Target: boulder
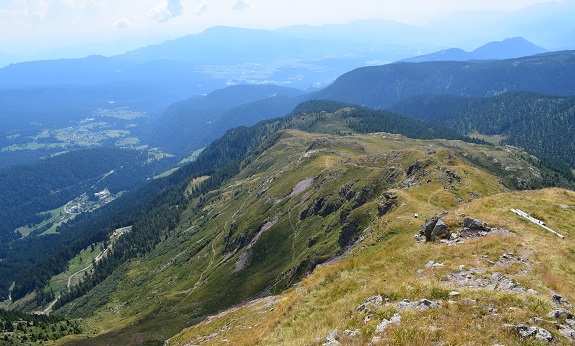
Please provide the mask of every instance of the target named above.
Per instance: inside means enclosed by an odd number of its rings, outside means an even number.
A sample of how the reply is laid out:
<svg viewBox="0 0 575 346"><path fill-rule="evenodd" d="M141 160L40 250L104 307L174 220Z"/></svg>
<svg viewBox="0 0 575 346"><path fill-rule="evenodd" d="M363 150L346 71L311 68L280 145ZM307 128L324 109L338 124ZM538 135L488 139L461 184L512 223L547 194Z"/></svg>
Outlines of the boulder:
<svg viewBox="0 0 575 346"><path fill-rule="evenodd" d="M437 216L433 216L433 217L426 219L424 223L420 228L420 234L421 236L425 236L426 240L427 241L431 241L431 237L433 230L436 225L438 221L438 217Z"/></svg>
<svg viewBox="0 0 575 346"><path fill-rule="evenodd" d="M463 223L463 227L475 230L490 231L490 229L487 225L487 223L481 220L468 217L465 217Z"/></svg>
<svg viewBox="0 0 575 346"><path fill-rule="evenodd" d="M435 241L436 238L442 239L446 238L449 238L450 234L449 228L447 224L445 223L443 219L439 219L436 223L432 231L431 236L431 241Z"/></svg>

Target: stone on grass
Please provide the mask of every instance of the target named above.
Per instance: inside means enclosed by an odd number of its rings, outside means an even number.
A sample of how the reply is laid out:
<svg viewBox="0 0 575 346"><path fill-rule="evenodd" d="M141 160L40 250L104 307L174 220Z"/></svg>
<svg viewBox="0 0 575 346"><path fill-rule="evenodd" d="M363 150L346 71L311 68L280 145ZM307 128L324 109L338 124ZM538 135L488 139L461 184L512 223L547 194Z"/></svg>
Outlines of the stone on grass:
<svg viewBox="0 0 575 346"><path fill-rule="evenodd" d="M376 328L375 333L379 334L383 333L388 326L392 324L400 324L401 320L401 316L400 315L396 313L389 320L385 319L384 319L378 324Z"/></svg>

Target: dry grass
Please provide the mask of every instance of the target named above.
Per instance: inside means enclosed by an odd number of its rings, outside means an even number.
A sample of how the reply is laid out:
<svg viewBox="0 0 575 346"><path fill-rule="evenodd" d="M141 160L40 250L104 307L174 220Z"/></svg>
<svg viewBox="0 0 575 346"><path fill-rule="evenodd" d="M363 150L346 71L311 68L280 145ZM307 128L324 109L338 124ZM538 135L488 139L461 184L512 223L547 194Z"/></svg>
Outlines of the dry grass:
<svg viewBox="0 0 575 346"><path fill-rule="evenodd" d="M332 330L359 329L362 333L356 337L339 337L342 343L352 345L370 343L386 345L427 345L436 342L452 345L493 344L525 344L515 334L504 328L504 324L530 323L533 316L544 317L553 307L550 301L552 291L572 300L573 280L565 280L567 273L572 273L573 265L565 263L564 253L573 253L572 239L575 235L572 231L565 232L569 238L563 242L533 225L526 224L506 211L511 205L527 209L536 203L541 211L555 210L553 205L560 202L569 204L575 201L575 194L555 189L547 190L499 194L450 210L451 222L456 223L461 213L484 219L492 224L510 229L518 234L505 236L496 235L479 238L457 246L433 244L416 244L412 238L422 220L414 223L412 213L414 209L428 211L433 207L405 192L397 191L406 205L376 221L373 233L344 258L336 263L319 268L294 289L284 294L272 313L256 315L247 308L238 309L227 317L237 321L250 321L252 328L226 332L221 339L213 340L208 344L218 344L227 340L236 345L292 345L321 344ZM445 274L457 270L459 265L482 267L486 277L495 271L529 285L541 293L536 296L507 292L455 287L444 281ZM444 301L442 308L423 312L409 311L402 314L401 324L389 327L378 341L373 339L376 324L384 318L390 318L395 311L394 303L403 299L417 300L423 298ZM208 335L218 330L230 320L214 320L208 325L200 325L190 328L173 340L173 344L180 344L193 339L193 335ZM355 309L371 295L381 295L390 299L392 304L380 307L368 323L364 323L366 314ZM506 267L491 267L488 261L497 261L501 254L511 252L528 258L533 269L523 274L526 265L514 263ZM548 223L558 222L562 225L575 221L575 213L559 214L568 220L562 220L555 214L548 215ZM425 263L430 260L445 264L442 268L425 268ZM460 292L459 296L449 298L449 291L454 289ZM557 340L564 340L554 330L550 330Z"/></svg>

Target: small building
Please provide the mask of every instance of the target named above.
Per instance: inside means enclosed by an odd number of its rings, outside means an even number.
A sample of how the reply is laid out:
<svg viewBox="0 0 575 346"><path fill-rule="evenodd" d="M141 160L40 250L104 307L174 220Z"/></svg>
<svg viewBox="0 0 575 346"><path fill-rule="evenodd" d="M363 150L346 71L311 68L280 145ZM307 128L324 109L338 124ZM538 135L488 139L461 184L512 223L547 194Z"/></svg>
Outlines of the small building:
<svg viewBox="0 0 575 346"><path fill-rule="evenodd" d="M95 196L100 199L103 199L109 196L110 196L110 192L107 187L106 189L103 190L99 192L95 193Z"/></svg>

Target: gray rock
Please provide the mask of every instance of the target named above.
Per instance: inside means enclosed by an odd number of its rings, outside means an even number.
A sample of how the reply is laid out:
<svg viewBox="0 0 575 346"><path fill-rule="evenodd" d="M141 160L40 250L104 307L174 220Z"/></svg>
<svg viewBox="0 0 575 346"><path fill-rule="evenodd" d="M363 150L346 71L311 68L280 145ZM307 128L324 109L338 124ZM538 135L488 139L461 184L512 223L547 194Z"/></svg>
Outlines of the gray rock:
<svg viewBox="0 0 575 346"><path fill-rule="evenodd" d="M537 332L535 336L535 340L547 342L550 342L553 338L552 334L548 331L545 329L541 328L537 328Z"/></svg>
<svg viewBox="0 0 575 346"><path fill-rule="evenodd" d="M448 225L445 223L443 219L439 219L441 220L438 220L433 229L431 235L431 241L435 241L436 238L441 238L439 239L448 238L450 234Z"/></svg>
<svg viewBox="0 0 575 346"><path fill-rule="evenodd" d="M435 262L432 260L428 261L425 266L427 268L437 268L444 267L444 265L443 263L439 263Z"/></svg>
<svg viewBox="0 0 575 346"><path fill-rule="evenodd" d="M564 317L567 319L571 319L574 317L575 317L573 313L565 309L558 309L554 310L549 313L548 317L553 318L560 319L558 318Z"/></svg>
<svg viewBox="0 0 575 346"><path fill-rule="evenodd" d="M337 340L338 331L337 328L330 333L328 335L325 339L325 341L323 344L323 346L338 346L342 344Z"/></svg>
<svg viewBox="0 0 575 346"><path fill-rule="evenodd" d="M565 328L561 328L559 329L559 333L570 339L575 339L575 331L573 328L567 327Z"/></svg>
<svg viewBox="0 0 575 346"><path fill-rule="evenodd" d="M441 301L431 301L427 299L422 299L417 302L416 303L416 309L420 311L424 311L430 309L438 308L441 307Z"/></svg>
<svg viewBox="0 0 575 346"><path fill-rule="evenodd" d="M537 327L529 326L522 324L516 326L517 331L520 337L524 338L528 338L535 335L537 332Z"/></svg>
<svg viewBox="0 0 575 346"><path fill-rule="evenodd" d="M529 326L522 324L515 326L515 327L519 336L523 338L533 338L538 341L549 342L553 339L552 334L548 331L546 329L533 326Z"/></svg>
<svg viewBox="0 0 575 346"><path fill-rule="evenodd" d="M425 220L424 224L420 227L420 235L425 237L427 241L431 241L431 235L434 228L438 221L438 216L434 216L430 218Z"/></svg>
<svg viewBox="0 0 575 346"><path fill-rule="evenodd" d="M342 336L349 337L355 337L360 335L361 331L358 329L352 331L350 330L345 330L342 332Z"/></svg>
<svg viewBox="0 0 575 346"><path fill-rule="evenodd" d="M357 309L359 311L363 312L368 313L372 312L374 307L378 306L382 306L383 300L382 296L377 295L379 296L372 296L367 299L366 299L365 303L361 304Z"/></svg>
<svg viewBox="0 0 575 346"><path fill-rule="evenodd" d="M468 217L466 217L463 222L463 226L470 229L486 231L490 231L490 229L487 225L487 223L481 220Z"/></svg>
<svg viewBox="0 0 575 346"><path fill-rule="evenodd" d="M384 332L387 327L392 324L400 324L401 320L401 315L400 315L396 313L389 320L385 319L383 319L377 326L375 332L376 334L380 334Z"/></svg>
<svg viewBox="0 0 575 346"><path fill-rule="evenodd" d="M422 299L416 302L410 302L409 300L405 300L396 304L396 308L399 313L403 312L411 309L419 311L425 311L429 309L433 309L441 307L443 301L431 301L427 299Z"/></svg>
<svg viewBox="0 0 575 346"><path fill-rule="evenodd" d="M366 324L371 321L373 316L372 314L368 314L364 319L364 324Z"/></svg>

